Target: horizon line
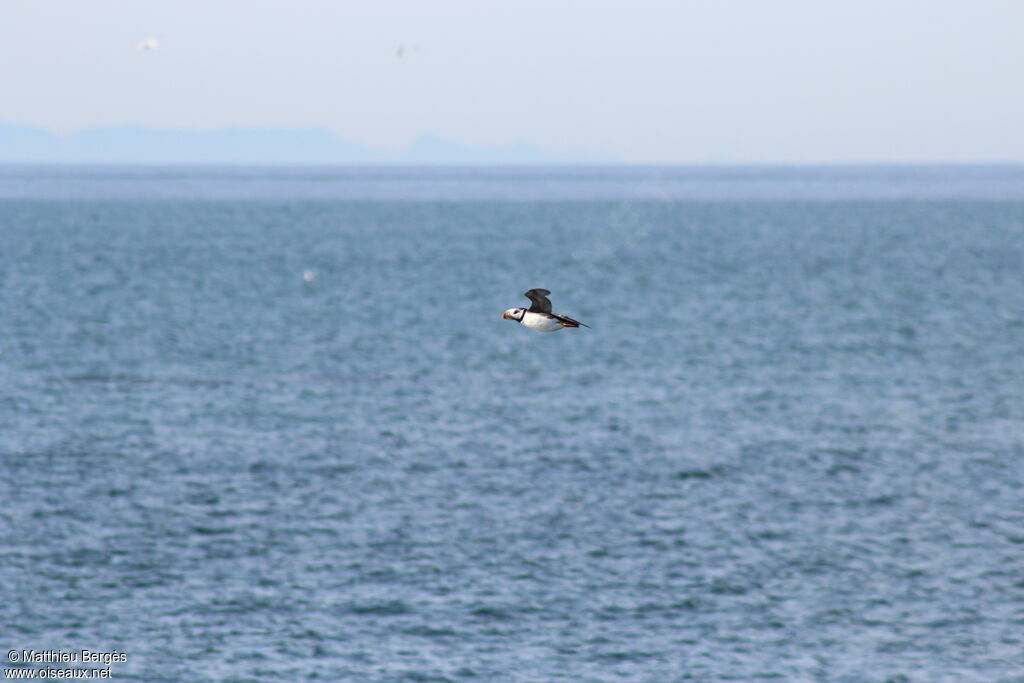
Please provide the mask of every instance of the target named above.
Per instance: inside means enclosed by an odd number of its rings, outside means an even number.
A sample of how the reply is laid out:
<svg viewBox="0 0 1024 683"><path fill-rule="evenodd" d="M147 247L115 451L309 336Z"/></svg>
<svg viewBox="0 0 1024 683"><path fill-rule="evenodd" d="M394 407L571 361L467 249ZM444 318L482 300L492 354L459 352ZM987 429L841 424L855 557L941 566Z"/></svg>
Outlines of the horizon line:
<svg viewBox="0 0 1024 683"><path fill-rule="evenodd" d="M354 168L398 169L419 168L589 168L593 169L638 168L693 169L702 168L887 168L980 167L1024 167L1024 160L916 160L854 161L835 160L815 161L677 161L666 162L628 161L490 161L475 162L453 161L412 161L406 162L390 160L340 161L258 161L246 162L210 160L196 161L11 161L0 159L0 168L28 167L129 168L139 167L224 169L233 168Z"/></svg>

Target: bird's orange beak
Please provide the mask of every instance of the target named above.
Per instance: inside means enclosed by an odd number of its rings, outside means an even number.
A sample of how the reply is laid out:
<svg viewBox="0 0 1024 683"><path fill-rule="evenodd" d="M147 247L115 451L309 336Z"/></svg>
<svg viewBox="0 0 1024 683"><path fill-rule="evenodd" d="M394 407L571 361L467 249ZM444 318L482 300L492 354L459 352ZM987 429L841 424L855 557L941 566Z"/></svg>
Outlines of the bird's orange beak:
<svg viewBox="0 0 1024 683"><path fill-rule="evenodd" d="M508 319L509 317L507 312L504 312L502 316L503 319Z"/></svg>

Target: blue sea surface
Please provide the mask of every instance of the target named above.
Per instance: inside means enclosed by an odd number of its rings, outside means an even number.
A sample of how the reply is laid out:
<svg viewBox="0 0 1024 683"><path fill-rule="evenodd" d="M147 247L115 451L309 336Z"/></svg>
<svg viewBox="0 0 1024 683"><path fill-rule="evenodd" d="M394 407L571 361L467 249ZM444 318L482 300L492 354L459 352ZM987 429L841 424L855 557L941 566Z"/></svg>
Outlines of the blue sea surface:
<svg viewBox="0 0 1024 683"><path fill-rule="evenodd" d="M1024 681L1024 167L448 168L155 168L8 167L0 168L0 640L4 650L125 652L110 668L114 680L565 681ZM592 326L541 335L500 317L532 287L549 288L554 309Z"/></svg>

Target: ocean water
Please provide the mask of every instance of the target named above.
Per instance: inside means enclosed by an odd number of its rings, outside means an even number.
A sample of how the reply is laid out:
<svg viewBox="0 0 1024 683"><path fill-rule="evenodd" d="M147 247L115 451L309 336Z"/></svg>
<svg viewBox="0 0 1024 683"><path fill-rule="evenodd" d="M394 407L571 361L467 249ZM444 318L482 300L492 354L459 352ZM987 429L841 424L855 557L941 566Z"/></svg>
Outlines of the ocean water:
<svg viewBox="0 0 1024 683"><path fill-rule="evenodd" d="M1024 167L497 169L169 169L5 167L0 175L0 644L7 650L124 652L110 668L114 680L563 681L1024 681ZM532 286L551 289L554 308L592 327L544 335L500 318Z"/></svg>

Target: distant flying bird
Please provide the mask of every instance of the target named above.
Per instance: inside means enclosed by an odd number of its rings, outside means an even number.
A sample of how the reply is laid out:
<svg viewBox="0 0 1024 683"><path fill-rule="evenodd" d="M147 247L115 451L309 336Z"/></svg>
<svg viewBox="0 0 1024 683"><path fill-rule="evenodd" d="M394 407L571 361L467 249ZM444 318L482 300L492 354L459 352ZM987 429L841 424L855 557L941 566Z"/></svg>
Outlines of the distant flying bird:
<svg viewBox="0 0 1024 683"><path fill-rule="evenodd" d="M395 56L400 59L404 57L407 52L411 54L418 54L422 47L417 43L408 44L406 43L400 43L395 50Z"/></svg>
<svg viewBox="0 0 1024 683"><path fill-rule="evenodd" d="M156 50L159 46L159 42L158 38L154 37L150 37L136 44L136 50L141 51L152 50Z"/></svg>
<svg viewBox="0 0 1024 683"><path fill-rule="evenodd" d="M523 295L531 300L532 304L528 310L522 307L509 309L504 312L503 319L516 321L533 330L544 332L552 332L566 327L577 328L581 326L590 328L589 326L566 316L551 313L551 304L546 295L551 294L549 290L537 288L528 291Z"/></svg>

